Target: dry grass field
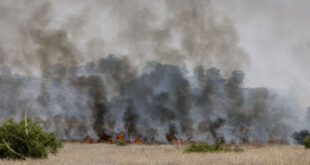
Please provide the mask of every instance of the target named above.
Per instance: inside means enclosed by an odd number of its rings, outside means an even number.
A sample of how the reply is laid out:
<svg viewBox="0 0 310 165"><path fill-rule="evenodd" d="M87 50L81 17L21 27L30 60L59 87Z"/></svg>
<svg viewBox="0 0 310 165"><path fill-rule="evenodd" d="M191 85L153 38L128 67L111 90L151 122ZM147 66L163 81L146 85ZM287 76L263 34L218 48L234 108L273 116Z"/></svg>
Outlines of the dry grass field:
<svg viewBox="0 0 310 165"><path fill-rule="evenodd" d="M157 165L165 164L170 165L176 165L183 164L192 165L196 164L203 165L310 165L310 150L305 150L303 146L268 145L259 147L251 146L243 146L244 152L230 152L208 153L183 153L185 146L183 145L134 145L134 144L123 147L114 145L104 144L92 144L70 143L65 143L64 148L61 149L59 154L55 156L50 155L48 159L42 160L33 160L29 159L25 161L4 160L0 160L0 164L9 165L41 165L45 164L58 165L89 165L104 164L111 165L115 164L128 165L144 165L148 164Z"/></svg>

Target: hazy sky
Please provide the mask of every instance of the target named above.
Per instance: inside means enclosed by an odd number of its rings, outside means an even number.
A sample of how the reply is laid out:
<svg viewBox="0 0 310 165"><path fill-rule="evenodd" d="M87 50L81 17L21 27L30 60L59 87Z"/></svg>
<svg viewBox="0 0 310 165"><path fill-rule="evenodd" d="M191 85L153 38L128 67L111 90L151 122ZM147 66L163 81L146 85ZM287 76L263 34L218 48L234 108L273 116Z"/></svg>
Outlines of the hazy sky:
<svg viewBox="0 0 310 165"><path fill-rule="evenodd" d="M309 8L310 4L310 0L224 0L214 0L214 1L223 13L234 21L235 26L238 32L240 44L251 58L251 64L246 75L246 86L265 86L277 88L288 87L295 85L304 87L309 86L310 78L310 52L310 23L309 18L310 12Z"/></svg>

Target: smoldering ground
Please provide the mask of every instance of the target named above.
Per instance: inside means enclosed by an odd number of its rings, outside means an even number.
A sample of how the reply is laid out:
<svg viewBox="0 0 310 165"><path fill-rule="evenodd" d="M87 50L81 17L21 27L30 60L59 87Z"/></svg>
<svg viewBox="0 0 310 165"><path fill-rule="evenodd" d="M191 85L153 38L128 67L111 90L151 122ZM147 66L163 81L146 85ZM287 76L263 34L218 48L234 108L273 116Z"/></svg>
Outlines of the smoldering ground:
<svg viewBox="0 0 310 165"><path fill-rule="evenodd" d="M26 110L29 116L40 120L45 129L56 131L60 139L82 139L86 136L96 138L104 133L115 138L117 133L124 132L127 139L142 138L146 141L168 142L170 136L182 140L207 142L224 141L228 143L267 142L272 139L285 143L291 142L291 133L304 124L293 122L303 117L295 113L295 99L272 89L260 88L242 88L244 76L243 71L249 64L248 56L238 45L238 37L232 22L216 11L210 0L181 1L177 0L145 1L140 0L128 1L118 0L86 1L11 1L0 2L1 13L0 52L2 71L0 84L1 88L1 118L13 117L20 118ZM110 53L116 54L106 56Z"/></svg>

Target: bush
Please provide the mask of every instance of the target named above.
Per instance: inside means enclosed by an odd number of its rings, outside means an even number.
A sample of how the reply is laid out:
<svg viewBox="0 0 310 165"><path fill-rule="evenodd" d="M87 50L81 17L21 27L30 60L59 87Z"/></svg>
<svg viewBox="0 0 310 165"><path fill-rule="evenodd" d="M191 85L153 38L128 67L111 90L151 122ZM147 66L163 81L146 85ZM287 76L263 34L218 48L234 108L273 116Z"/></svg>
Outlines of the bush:
<svg viewBox="0 0 310 165"><path fill-rule="evenodd" d="M297 143L298 144L303 145L303 143L304 145L303 140L310 135L310 132L307 130L302 130L298 132L294 132L294 134L292 136L295 140Z"/></svg>
<svg viewBox="0 0 310 165"><path fill-rule="evenodd" d="M31 119L27 118L16 123L13 119L9 119L0 125L0 158L22 159L26 159L26 157L35 158L47 158L49 153L56 154L58 150L62 145L60 141L56 139L55 132L48 133L50 132L44 132L42 128L35 123Z"/></svg>
<svg viewBox="0 0 310 165"><path fill-rule="evenodd" d="M126 146L127 144L122 140L115 140L114 143L119 146Z"/></svg>
<svg viewBox="0 0 310 165"><path fill-rule="evenodd" d="M240 148L226 148L220 145L222 144L219 143L215 143L214 145L204 144L192 144L183 151L188 153L193 152L210 152L227 151L227 152L230 151L240 152L244 150Z"/></svg>
<svg viewBox="0 0 310 165"><path fill-rule="evenodd" d="M310 148L310 136L306 137L303 141L305 148Z"/></svg>

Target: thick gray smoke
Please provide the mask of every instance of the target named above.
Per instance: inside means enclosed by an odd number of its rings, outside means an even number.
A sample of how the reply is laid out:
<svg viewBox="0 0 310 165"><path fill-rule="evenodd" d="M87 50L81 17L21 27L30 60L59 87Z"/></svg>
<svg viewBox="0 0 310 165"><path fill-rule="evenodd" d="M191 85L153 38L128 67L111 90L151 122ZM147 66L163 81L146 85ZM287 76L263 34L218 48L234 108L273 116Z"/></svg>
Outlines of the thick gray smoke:
<svg viewBox="0 0 310 165"><path fill-rule="evenodd" d="M76 0L61 1L21 0L11 0L0 3L1 15L0 45L2 64L7 64L20 73L40 75L40 67L50 64L63 63L67 66L71 66L76 63L83 64L88 61L99 60L104 56L111 53L127 57L135 67L141 69L147 61L156 61L167 64L175 64L187 67L191 69L198 65L209 67L216 66L228 75L233 70L246 68L249 62L246 54L238 45L238 37L231 21L227 19L216 11L209 0L196 0L192 1L182 0L160 0L156 1L134 0L130 1L122 0L92 0L88 1Z"/></svg>
<svg viewBox="0 0 310 165"><path fill-rule="evenodd" d="M144 68L142 74L137 74L136 69L131 66L127 59L117 58L112 55L102 59L97 63L91 62L84 65L66 68L62 63L45 67L48 79L23 76L9 73L2 73L1 78L1 97L10 97L10 99L4 99L1 103L2 117L22 116L21 109L28 112L29 116L42 120L45 129L57 131L59 137L63 139L83 139L86 135L96 139L103 134L116 137L117 133L123 132L127 141L136 138L141 138L148 142L154 141L167 142L172 138L190 141L210 142L219 141L230 143L263 143L273 139L283 143L289 143L291 134L295 128L292 124L295 117L291 106L293 103L280 96L276 93L264 88L258 88L250 89L241 87L244 75L241 71L234 71L229 78L225 79L217 68L206 69L202 66L196 67L194 76L187 77L187 71L180 67L174 65L149 62Z"/></svg>
<svg viewBox="0 0 310 165"><path fill-rule="evenodd" d="M59 138L80 140L87 136L95 139L104 135L116 137L117 133L124 132L127 140L140 138L148 142L155 141L166 142L176 139L186 141L241 143L263 143L273 139L285 143L291 142L290 134L299 126L292 121L298 118L293 112L295 104L293 98L281 96L280 92L263 88L242 88L244 75L242 71L248 64L247 54L238 46L238 38L232 22L217 12L209 0L164 0L152 1L134 0L130 1L120 0L62 1L12 0L0 2L0 27L0 56L2 71L0 78L0 98L1 120L10 117L21 118L25 111L32 117L40 120L45 129L57 132ZM108 55L110 52L118 56Z"/></svg>

